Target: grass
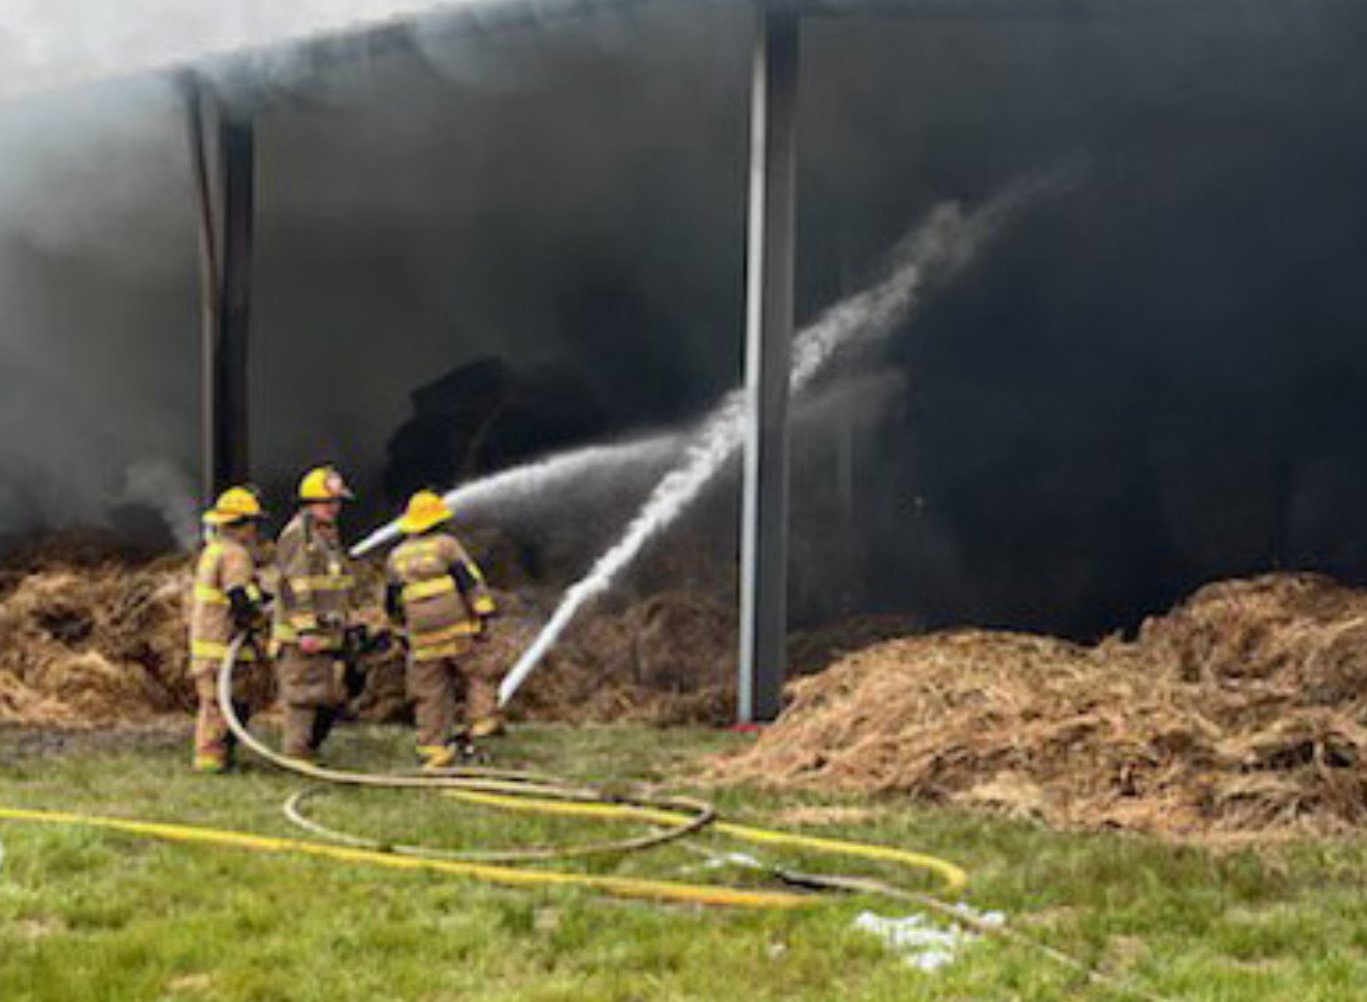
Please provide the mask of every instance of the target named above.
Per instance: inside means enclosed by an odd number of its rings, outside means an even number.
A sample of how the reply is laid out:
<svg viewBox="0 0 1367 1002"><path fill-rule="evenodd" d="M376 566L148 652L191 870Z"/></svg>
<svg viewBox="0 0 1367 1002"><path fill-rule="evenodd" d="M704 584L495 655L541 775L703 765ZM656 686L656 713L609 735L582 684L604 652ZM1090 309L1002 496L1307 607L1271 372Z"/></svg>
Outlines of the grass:
<svg viewBox="0 0 1367 1002"><path fill-rule="evenodd" d="M798 913L730 912L616 902L581 891L516 891L448 878L221 849L163 844L114 833L0 822L0 1000L210 1000L229 1002L557 1000L791 999L910 1000L1109 1000L1126 998L1021 947L996 939L979 941L938 974L923 974L851 924L861 910L905 915L907 904L844 898ZM1165 997L1214 1002L1349 1002L1367 982L1367 842L1307 843L1219 853L1120 834L1061 834L1034 825L884 800L693 790L710 796L735 820L783 824L797 808L858 806L869 810L855 820L801 827L817 833L896 844L943 855L970 869L974 905L1005 911L1020 931ZM15 732L0 732L0 804L215 825L294 837L278 806L296 782L256 767L229 778L189 775L183 736L80 740L53 747ZM382 838L421 837L430 844L484 847L603 839L601 824L494 813L412 794L339 792L313 805L320 820ZM700 756L747 740L717 731L546 727L520 729L500 750L500 761L585 779L661 780L677 774ZM578 865L577 869L679 879L757 882L750 871L698 872L699 857L678 847ZM409 734L379 728L349 730L336 741L340 763L385 768L404 763ZM830 861L788 854L782 861L810 870L832 869ZM905 880L875 866L863 873ZM736 847L771 859L773 851Z"/></svg>

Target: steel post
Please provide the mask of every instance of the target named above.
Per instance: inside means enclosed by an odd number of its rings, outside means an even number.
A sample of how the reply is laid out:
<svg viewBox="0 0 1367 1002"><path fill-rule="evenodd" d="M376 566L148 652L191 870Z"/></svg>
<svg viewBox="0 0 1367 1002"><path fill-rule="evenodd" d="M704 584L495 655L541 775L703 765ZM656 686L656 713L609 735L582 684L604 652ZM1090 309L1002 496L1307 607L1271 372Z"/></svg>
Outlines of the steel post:
<svg viewBox="0 0 1367 1002"><path fill-rule="evenodd" d="M253 123L247 115L229 109L207 84L187 77L185 89L192 169L198 210L201 285L202 490L206 503L226 487L249 479L248 363L250 286L253 242L255 143Z"/></svg>
<svg viewBox="0 0 1367 1002"><path fill-rule="evenodd" d="M788 6L761 2L754 58L752 103L746 376L747 421L743 503L739 715L742 723L769 721L778 715L786 665L789 453L788 407L794 315L794 273L797 103L800 29L799 16Z"/></svg>

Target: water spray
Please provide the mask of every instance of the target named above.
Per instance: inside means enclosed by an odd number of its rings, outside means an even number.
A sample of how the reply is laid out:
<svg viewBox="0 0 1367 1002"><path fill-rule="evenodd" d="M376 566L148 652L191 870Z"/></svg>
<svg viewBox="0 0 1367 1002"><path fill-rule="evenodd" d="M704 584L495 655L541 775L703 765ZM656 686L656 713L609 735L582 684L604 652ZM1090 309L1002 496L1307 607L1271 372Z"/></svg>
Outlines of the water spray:
<svg viewBox="0 0 1367 1002"><path fill-rule="evenodd" d="M586 603L607 590L619 574L631 564L649 541L672 524L717 476L744 441L746 397L742 389L730 392L691 433L666 434L624 443L589 446L505 471L449 491L443 498L452 509L466 516L488 509L539 501L548 493L592 475L681 457L680 462L659 482L619 540L596 561L587 575L569 589L545 626L499 686L500 705L507 704ZM953 204L941 206L897 246L880 281L835 305L795 338L790 387L794 396L803 392L840 349L885 338L910 315L926 286L955 276L1011 216L1046 193L1068 186L1085 164L1067 164L1062 168L1012 187L969 215ZM398 523L390 523L361 540L350 552L359 558L399 537Z"/></svg>
<svg viewBox="0 0 1367 1002"><path fill-rule="evenodd" d="M969 216L953 205L940 206L895 249L883 280L832 307L795 339L790 388L794 395L801 393L839 350L857 343L867 343L886 337L910 315L926 285L950 278L971 260L984 241L994 234L1006 217L1039 193L1043 185L1038 182L1012 189ZM632 563L648 542L677 520L718 474L743 442L746 416L744 391L729 393L698 428L685 448L683 462L661 480L620 539L599 558L585 577L570 588L544 628L499 685L500 706L508 703L587 602L607 591L619 574Z"/></svg>
<svg viewBox="0 0 1367 1002"><path fill-rule="evenodd" d="M443 496L447 506L462 516L476 516L482 511L496 508L504 514L510 506L535 501L567 484L578 482L590 475L601 475L618 469L666 462L682 449L683 437L677 434L664 434L622 443L596 445L577 449L493 474L452 490ZM396 520L370 534L352 548L351 555L357 559L399 538L401 533Z"/></svg>

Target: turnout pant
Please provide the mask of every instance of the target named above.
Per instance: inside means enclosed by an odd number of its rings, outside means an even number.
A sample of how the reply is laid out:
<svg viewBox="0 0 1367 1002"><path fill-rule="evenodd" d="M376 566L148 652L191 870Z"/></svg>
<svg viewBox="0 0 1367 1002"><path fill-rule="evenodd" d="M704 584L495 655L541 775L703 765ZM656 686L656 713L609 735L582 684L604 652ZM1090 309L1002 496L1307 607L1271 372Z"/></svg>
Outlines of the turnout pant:
<svg viewBox="0 0 1367 1002"><path fill-rule="evenodd" d="M473 735L497 717L497 676L474 668L452 656L420 660L410 655L406 677L408 695L414 704L417 729L416 742L420 748L443 745L453 737L456 729L458 696L463 688L465 697L465 723Z"/></svg>
<svg viewBox="0 0 1367 1002"><path fill-rule="evenodd" d="M198 704L194 742L194 765L198 770L217 771L231 765L236 742L220 709L217 694L217 665L196 665L193 676ZM263 680L263 671L257 663L238 666L233 693L233 704L239 718L245 725L255 711L268 702L268 687Z"/></svg>
<svg viewBox="0 0 1367 1002"><path fill-rule="evenodd" d="M330 732L345 702L342 662L335 653L327 652L311 655L303 654L296 645L286 645L281 650L277 664L277 670L283 719L282 751L288 757L305 760L313 760Z"/></svg>

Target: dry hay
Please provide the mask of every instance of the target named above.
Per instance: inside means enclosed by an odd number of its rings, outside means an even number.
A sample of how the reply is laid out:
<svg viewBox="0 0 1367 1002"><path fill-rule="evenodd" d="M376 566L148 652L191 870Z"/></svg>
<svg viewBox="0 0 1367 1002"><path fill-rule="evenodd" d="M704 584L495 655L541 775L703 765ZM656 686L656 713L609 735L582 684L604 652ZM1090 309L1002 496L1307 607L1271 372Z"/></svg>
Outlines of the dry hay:
<svg viewBox="0 0 1367 1002"><path fill-rule="evenodd" d="M787 712L746 754L715 764L717 778L773 785L912 795L932 801L979 805L1070 826L1118 827L1192 835L1243 832L1347 833L1367 819L1367 787L1362 766L1367 749L1367 594L1314 576L1279 575L1207 586L1168 615L1146 622L1134 643L1113 639L1092 648L1021 634L963 631L890 641L853 654L823 674L794 682Z"/></svg>
<svg viewBox="0 0 1367 1002"><path fill-rule="evenodd" d="M1367 793L1360 768L1367 742L1367 594L1318 577L1282 575L1210 585L1167 615L1146 622L1132 643L1114 639L1092 648L1025 635L968 631L879 641L915 627L909 621L867 617L792 639L796 671L812 671L841 656L826 673L794 682L791 708L748 754L716 766L723 779L916 795L932 801L975 804L1070 825L1123 827L1211 835L1243 831L1347 831L1367 819ZM31 553L0 569L0 723L75 725L139 723L191 710L194 696L186 674L183 608L190 572L186 558L150 560L84 543ZM734 611L703 591L675 590L619 607L594 609L550 656L517 700L519 714L576 721L729 722L734 711ZM475 646L469 657L494 677L507 670L535 635L545 615L522 594L499 593L502 615L490 640ZM400 657L374 657L370 690L359 707L370 720L406 716Z"/></svg>
<svg viewBox="0 0 1367 1002"><path fill-rule="evenodd" d="M734 611L702 592L674 591L656 595L618 611L599 609L575 626L552 652L518 697L518 712L529 717L588 722L630 721L663 724L728 722L734 714L735 640L737 628ZM535 633L534 623L524 623L524 646Z"/></svg>
<svg viewBox="0 0 1367 1002"><path fill-rule="evenodd" d="M1208 585L1166 616L1148 620L1140 631L1139 644L1154 657L1170 664L1183 680L1228 683L1263 680L1302 688L1306 704L1332 706L1361 699L1367 686L1367 593L1316 575L1271 575Z"/></svg>
<svg viewBox="0 0 1367 1002"><path fill-rule="evenodd" d="M146 720L156 715L187 710L192 704L192 689L186 676L183 608L187 577L185 562L177 558L129 563L128 555L83 540L78 549L62 542L41 553L28 554L13 564L0 600L0 721L36 724L87 725Z"/></svg>
<svg viewBox="0 0 1367 1002"><path fill-rule="evenodd" d="M706 591L675 589L618 606L596 606L577 621L531 676L510 709L514 718L582 723L632 722L666 726L690 724L725 725L735 721L738 622L735 610ZM794 633L790 639L791 670L798 675L826 669L841 654L916 628L909 616L859 616L815 631ZM533 642L546 620L546 611L520 595L500 592L496 595L500 612L488 641L473 646L465 660L475 668L501 678ZM392 656L378 661L371 671L370 693L362 705L365 716L383 720L407 720L402 662Z"/></svg>
<svg viewBox="0 0 1367 1002"><path fill-rule="evenodd" d="M626 721L667 726L687 724L724 725L735 722L738 621L735 610L708 592L678 589L654 595L618 610L595 610L568 633L564 641L549 654L518 699L518 713L529 718L590 722ZM796 632L790 636L790 671L801 676L823 670L843 654L880 639L913 631L917 623L906 615L873 615L855 617L811 631ZM524 618L517 626L524 649L534 636L538 623Z"/></svg>
<svg viewBox="0 0 1367 1002"><path fill-rule="evenodd" d="M195 703L187 672L184 615L191 569L190 557L155 558L129 550L114 537L84 533L44 539L19 552L11 550L0 567L0 626L9 642L0 653L0 721L36 724L122 724L188 712ZM737 624L728 579L718 576L702 541L661 551L650 565L653 578L674 584L654 593L637 581L634 596L588 609L531 679L512 708L517 717L581 722L728 723L734 716ZM515 540L495 530L471 530L464 534L471 551L503 589L495 592L500 615L488 640L474 645L463 659L471 669L500 678L534 639L560 594L540 593L528 581ZM793 671L817 671L843 653L915 627L906 617L868 616L792 637ZM410 721L401 649L367 657L368 686L352 710L365 720ZM357 567L371 602L363 617L372 628L382 628L383 555L377 555ZM266 588L279 591L268 569Z"/></svg>
<svg viewBox="0 0 1367 1002"><path fill-rule="evenodd" d="M85 536L62 538L9 558L0 570L0 633L6 641L0 652L0 722L39 725L88 726L142 723L164 715L189 713L196 702L187 670L185 612L192 568L188 556L153 559L128 554L111 541ZM735 619L730 609L700 593L679 591L651 597L621 610L594 609L549 658L517 703L521 716L586 721L632 720L661 723L723 721L732 713ZM496 591L500 615L488 640L473 644L463 660L472 669L496 678L508 670L535 637L545 616L520 593ZM364 719L382 721L411 719L405 691L403 652L397 647L367 658L368 686L353 708ZM372 559L357 568L371 600L363 618L374 628L381 628L382 561Z"/></svg>

